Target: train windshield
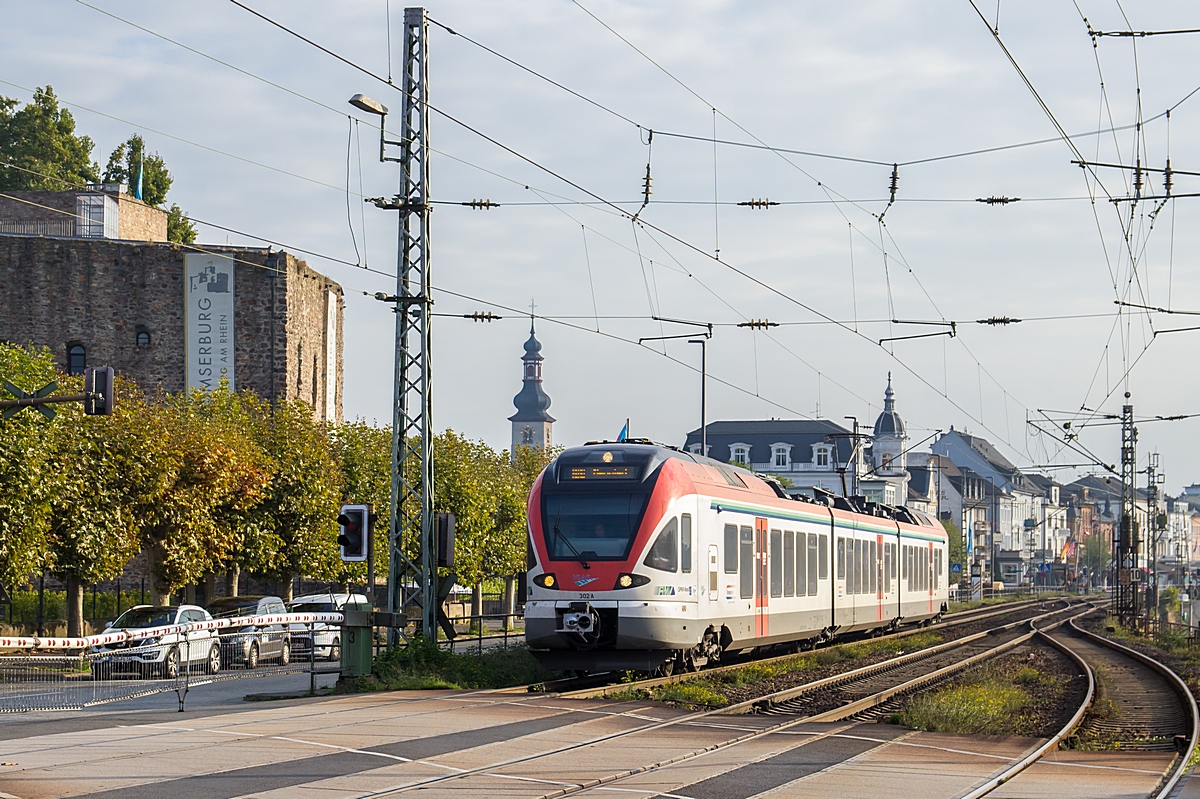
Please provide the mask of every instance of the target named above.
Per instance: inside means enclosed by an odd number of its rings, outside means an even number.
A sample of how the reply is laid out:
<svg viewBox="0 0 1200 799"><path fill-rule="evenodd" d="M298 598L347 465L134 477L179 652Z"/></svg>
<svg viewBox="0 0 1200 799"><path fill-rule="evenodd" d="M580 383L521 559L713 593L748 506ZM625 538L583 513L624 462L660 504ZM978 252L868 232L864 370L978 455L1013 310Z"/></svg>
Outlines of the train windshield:
<svg viewBox="0 0 1200 799"><path fill-rule="evenodd" d="M630 492L548 494L543 497L543 527L547 546L551 560L622 560L627 557L647 503L648 495Z"/></svg>

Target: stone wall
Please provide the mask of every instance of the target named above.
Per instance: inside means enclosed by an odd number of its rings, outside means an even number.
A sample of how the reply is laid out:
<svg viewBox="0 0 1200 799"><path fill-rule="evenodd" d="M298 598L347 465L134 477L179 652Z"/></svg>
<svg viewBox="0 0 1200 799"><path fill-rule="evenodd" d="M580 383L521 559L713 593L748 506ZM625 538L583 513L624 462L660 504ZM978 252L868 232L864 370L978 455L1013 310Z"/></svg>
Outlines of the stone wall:
<svg viewBox="0 0 1200 799"><path fill-rule="evenodd" d="M182 391L185 387L184 257L195 249L169 243L140 243L99 239L68 239L0 234L0 340L48 347L65 371L68 346L82 344L88 365L109 365L147 390ZM214 246L203 250L235 258L235 378L237 388L250 388L271 401L298 398L313 402L317 417L342 420L342 373L341 334L344 303L340 286L290 254L257 248ZM326 408L326 309L329 302L335 303L335 348L334 401ZM139 346L138 333L149 335L149 342Z"/></svg>
<svg viewBox="0 0 1200 799"><path fill-rule="evenodd" d="M123 240L161 242L167 242L167 213L162 209L150 206L128 195L122 194L117 196L119 213L119 238Z"/></svg>
<svg viewBox="0 0 1200 799"><path fill-rule="evenodd" d="M62 191L19 191L0 194L0 222L34 223L41 222L47 225L44 229L26 231L46 235L76 237L77 210L76 199L80 193L94 194L98 192ZM125 193L103 192L116 199L118 211L118 239L130 241L167 242L167 213L162 209L150 206Z"/></svg>

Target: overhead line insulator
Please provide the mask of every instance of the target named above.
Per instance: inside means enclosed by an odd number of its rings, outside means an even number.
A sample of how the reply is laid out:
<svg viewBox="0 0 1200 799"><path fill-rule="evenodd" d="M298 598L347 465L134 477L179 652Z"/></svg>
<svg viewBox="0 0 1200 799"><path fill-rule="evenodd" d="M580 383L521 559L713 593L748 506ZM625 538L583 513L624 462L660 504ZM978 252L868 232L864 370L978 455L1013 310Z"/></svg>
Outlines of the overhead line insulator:
<svg viewBox="0 0 1200 799"><path fill-rule="evenodd" d="M489 323L495 320L503 319L503 316L498 316L489 311L477 311L470 314L462 314L463 318L472 320L476 322L487 322Z"/></svg>
<svg viewBox="0 0 1200 799"><path fill-rule="evenodd" d="M889 198L889 205L894 204L898 188L898 182L899 178L898 171L898 164L894 164L890 179L889 188L890 197Z"/></svg>
<svg viewBox="0 0 1200 799"><path fill-rule="evenodd" d="M1001 326L1023 322L1018 318L1012 318L1005 316L993 316L991 318L976 320L978 324L984 324L994 326Z"/></svg>
<svg viewBox="0 0 1200 799"><path fill-rule="evenodd" d="M747 201L739 202L737 205L757 209L764 209L773 206L778 206L780 202L771 201L767 198L760 199L752 199Z"/></svg>
<svg viewBox="0 0 1200 799"><path fill-rule="evenodd" d="M467 202L462 202L461 205L477 210L488 210L500 207L500 203L494 203L489 199L474 199Z"/></svg>
<svg viewBox="0 0 1200 799"><path fill-rule="evenodd" d="M759 320L752 319L746 322L740 323L737 325L738 327L754 329L766 329L779 326L779 323L769 321L765 319Z"/></svg>
<svg viewBox="0 0 1200 799"><path fill-rule="evenodd" d="M1018 202L1022 199L1018 197L1009 197L1001 195L1002 196L994 196L983 198L977 198L976 202L984 203L990 205L1004 205L1015 202Z"/></svg>
<svg viewBox="0 0 1200 799"><path fill-rule="evenodd" d="M1173 186L1173 171L1172 171L1169 158L1166 161L1164 172L1164 188L1166 196L1170 197Z"/></svg>

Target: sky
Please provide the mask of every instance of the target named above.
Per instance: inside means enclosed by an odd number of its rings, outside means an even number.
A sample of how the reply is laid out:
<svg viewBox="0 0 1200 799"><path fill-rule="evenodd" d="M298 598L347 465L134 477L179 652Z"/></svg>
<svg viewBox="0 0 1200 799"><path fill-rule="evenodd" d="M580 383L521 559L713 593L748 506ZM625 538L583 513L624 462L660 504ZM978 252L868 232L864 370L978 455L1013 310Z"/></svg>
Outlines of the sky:
<svg viewBox="0 0 1200 799"><path fill-rule="evenodd" d="M1192 316L1118 307L1115 300L1179 311L1200 310L1195 251L1200 177L1174 175L1175 199L1132 202L1134 170L1072 164L1076 161L1200 171L1200 38L1190 34L1092 38L1087 31L1156 31L1200 27L1194 4L1084 0L1031 4L960 0L861 2L542 0L433 0L429 12L430 137L431 253L435 303L433 330L433 424L506 448L533 307L558 445L615 437L628 417L632 435L679 446L700 421L700 348L683 338L637 343L644 337L693 335L708 323L708 420L820 417L873 423L890 375L913 445L950 427L986 437L1022 468L1119 462L1119 414L1127 391L1140 419L1200 412L1200 371L1193 367L1196 336ZM34 87L50 85L96 145L97 162L135 131L164 158L176 180L169 196L195 218L280 243L345 288L345 416L390 423L394 315L370 294L395 289L396 217L361 200L396 193L398 166L379 162L377 119L346 104L359 91L399 112L403 97L385 78L401 73L403 4L378 1L245 0L246 5L363 68L361 72L227 0L169 4L138 0L0 0L7 36L0 54L0 94L28 102ZM1200 417L1139 427L1139 468L1157 451L1171 492L1199 480ZM201 223L199 244L267 244ZM1142 195L1162 196L1162 171L1144 173ZM504 317L487 324L460 318L478 310ZM637 213L649 162L652 201ZM482 198L500 205L488 211L458 204ZM994 316L1024 320L1007 326L976 323ZM1049 472L1065 482L1080 472L1057 467ZM778 327L738 327L764 319Z"/></svg>

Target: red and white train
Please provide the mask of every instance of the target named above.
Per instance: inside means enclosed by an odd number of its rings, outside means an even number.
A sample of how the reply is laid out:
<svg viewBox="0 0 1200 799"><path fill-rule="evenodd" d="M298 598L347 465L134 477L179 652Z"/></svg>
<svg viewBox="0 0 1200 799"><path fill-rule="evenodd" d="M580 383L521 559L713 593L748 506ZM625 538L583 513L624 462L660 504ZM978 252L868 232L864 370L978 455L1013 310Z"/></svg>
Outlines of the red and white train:
<svg viewBox="0 0 1200 799"><path fill-rule="evenodd" d="M586 671L694 668L747 648L810 643L854 631L874 630L933 619L945 612L947 600L947 535L941 524L920 512L846 497L790 498L777 483L712 459L651 443L596 443L564 450L539 476L528 499L529 539L528 597L525 608L526 642L540 662L552 669Z"/></svg>

